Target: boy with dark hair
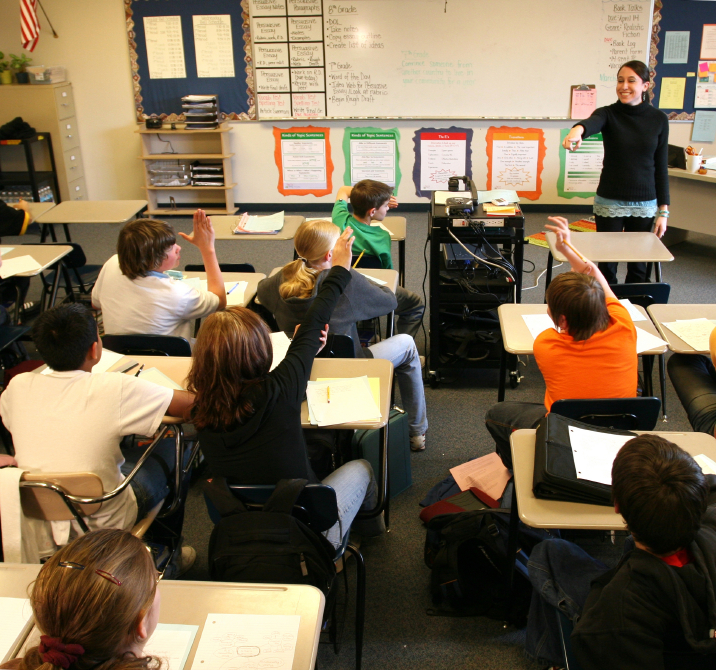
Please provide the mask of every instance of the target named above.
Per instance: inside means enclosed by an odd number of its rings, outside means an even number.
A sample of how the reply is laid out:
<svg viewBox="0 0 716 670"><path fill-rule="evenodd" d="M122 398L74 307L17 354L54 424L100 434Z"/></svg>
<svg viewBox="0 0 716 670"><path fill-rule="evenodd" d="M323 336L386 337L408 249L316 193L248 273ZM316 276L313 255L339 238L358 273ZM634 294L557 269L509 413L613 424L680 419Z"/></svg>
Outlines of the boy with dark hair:
<svg viewBox="0 0 716 670"><path fill-rule="evenodd" d="M618 566L610 570L570 542L551 539L534 547L528 566L534 589L528 622L527 650L530 655L559 665L564 663L557 625L557 608L576 623L570 640L575 654L583 670L665 668L665 652L670 660L666 667L697 667L702 654L716 654L715 624L716 620L716 508L706 506L709 490L715 479L705 476L691 455L658 435L642 435L625 443L612 465L612 494L615 511L622 515L631 533Z"/></svg>
<svg viewBox="0 0 716 670"><path fill-rule="evenodd" d="M143 452L135 448L121 449L120 442L124 436L134 435L151 436L157 431L165 415L186 417L194 396L188 392L168 389L130 375L117 373L91 373L102 355L102 343L91 311L77 302L53 308L40 315L33 325L32 336L38 351L51 369L48 374L31 372L16 375L0 397L0 415L12 436L19 467L38 473L61 472L93 472L101 478L105 492L115 489L130 471ZM129 529L169 493L168 475L175 467L174 439L159 444L126 489L118 496L104 503L99 511L87 520L90 529L108 527ZM56 544L64 544L69 540L69 522L52 522ZM183 549L184 561L190 560L194 550L187 547Z"/></svg>
<svg viewBox="0 0 716 670"><path fill-rule="evenodd" d="M367 179L358 182L353 186L342 186L338 191L332 214L332 221L343 232L349 225L353 230L355 240L353 248L354 255L359 255L363 250L367 254L378 258L383 269L392 269L391 242L389 233L379 226L372 226L371 221L383 221L389 209L398 207L397 199L393 196L391 187L381 182ZM417 294L398 285L396 292L397 306L395 312L398 317L397 330L414 338L418 331L425 309L423 301ZM349 213L347 204L349 198L353 209L353 216Z"/></svg>
<svg viewBox="0 0 716 670"><path fill-rule="evenodd" d="M546 383L544 404L517 402L500 402L489 409L485 418L486 427L495 440L497 452L507 467L511 468L510 435L515 429L535 427L556 400L567 399L634 397L637 387L636 330L626 308L621 305L596 265L580 256L570 244L570 233L567 220L562 217L549 217L553 224L545 226L557 235L556 248L567 258L572 270L559 275L551 283L546 293L548 312L557 329L547 329L534 339L534 356Z"/></svg>
<svg viewBox="0 0 716 670"><path fill-rule="evenodd" d="M95 309L101 309L105 332L109 334L150 334L179 336L191 341L193 320L207 316L226 306L225 286L215 251L215 235L210 220L202 210L197 210L194 216L192 235L178 234L201 251L207 278L207 290L198 289L167 275L166 271L179 267L181 248L177 245L174 230L166 222L150 219L139 219L127 223L120 232L117 249L118 253L105 263L92 292L92 304Z"/></svg>

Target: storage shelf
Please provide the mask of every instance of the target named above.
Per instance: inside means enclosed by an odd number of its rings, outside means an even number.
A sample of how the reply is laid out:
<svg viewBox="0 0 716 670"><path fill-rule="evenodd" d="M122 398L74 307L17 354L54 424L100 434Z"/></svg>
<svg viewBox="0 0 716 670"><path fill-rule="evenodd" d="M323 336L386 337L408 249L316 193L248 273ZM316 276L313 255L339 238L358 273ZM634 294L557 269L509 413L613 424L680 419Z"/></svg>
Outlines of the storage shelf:
<svg viewBox="0 0 716 670"><path fill-rule="evenodd" d="M196 190L229 190L234 188L237 184L234 183L222 186L144 186L148 190L166 191L183 190L187 191Z"/></svg>
<svg viewBox="0 0 716 670"><path fill-rule="evenodd" d="M190 207L183 207L177 209L165 208L148 209L146 213L149 215L157 215L164 216L173 215L192 216L196 208ZM238 210L237 206L232 208L203 208L204 212L209 215L233 215Z"/></svg>
<svg viewBox="0 0 716 670"><path fill-rule="evenodd" d="M0 172L0 185L32 185L33 182L29 172ZM35 171L36 183L43 182L54 183L54 173L51 171Z"/></svg>
<svg viewBox="0 0 716 670"><path fill-rule="evenodd" d="M142 156L139 156L139 159L144 160L212 160L227 159L233 157L234 153L228 154L154 154Z"/></svg>
<svg viewBox="0 0 716 670"><path fill-rule="evenodd" d="M178 128L174 130L170 128L152 129L141 128L135 131L136 133L143 134L175 134L179 133L186 134L226 133L231 129L225 124L216 129L212 129L202 130L198 129L194 130L190 129L188 130L184 127Z"/></svg>

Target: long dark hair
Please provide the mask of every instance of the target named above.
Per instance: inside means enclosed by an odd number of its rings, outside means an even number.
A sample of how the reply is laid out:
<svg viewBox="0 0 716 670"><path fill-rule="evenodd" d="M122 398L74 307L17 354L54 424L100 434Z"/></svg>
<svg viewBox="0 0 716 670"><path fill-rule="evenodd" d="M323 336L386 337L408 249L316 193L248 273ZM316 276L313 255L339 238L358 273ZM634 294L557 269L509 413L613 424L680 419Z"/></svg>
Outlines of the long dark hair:
<svg viewBox="0 0 716 670"><path fill-rule="evenodd" d="M622 64L617 74L625 67L630 69L644 82L650 82L651 76L650 71L647 65L641 61L637 60L633 60ZM647 102L649 99L649 89L648 89L642 93L642 102Z"/></svg>

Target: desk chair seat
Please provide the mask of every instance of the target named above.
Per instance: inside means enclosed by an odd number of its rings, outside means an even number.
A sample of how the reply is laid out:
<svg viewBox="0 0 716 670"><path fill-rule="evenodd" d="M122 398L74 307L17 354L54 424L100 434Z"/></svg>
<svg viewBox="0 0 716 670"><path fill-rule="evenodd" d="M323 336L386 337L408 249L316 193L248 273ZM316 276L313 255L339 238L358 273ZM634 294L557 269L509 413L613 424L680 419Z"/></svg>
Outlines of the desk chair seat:
<svg viewBox="0 0 716 670"><path fill-rule="evenodd" d="M60 246L72 246L72 251L63 258L63 267L59 287L65 291L66 297L73 301L84 301L88 302L91 298L91 292L102 268L102 265L88 265L86 257L80 245L76 243L66 242ZM43 311L47 297L51 292L55 277L55 269L40 274L43 286L41 300L41 304Z"/></svg>
<svg viewBox="0 0 716 670"><path fill-rule="evenodd" d="M649 431L653 430L658 419L661 403L657 397L635 397L633 398L582 399L565 399L554 402L551 407L551 412L576 420L596 426L616 429Z"/></svg>
<svg viewBox="0 0 716 670"><path fill-rule="evenodd" d="M103 346L112 351L126 355L149 356L153 355L187 357L191 357L191 347L188 341L183 337L162 335L138 335L134 334L124 335L117 335L105 334L102 339Z"/></svg>
<svg viewBox="0 0 716 670"><path fill-rule="evenodd" d="M220 263L219 267L222 272L233 273L256 273L255 269L253 265L249 263ZM187 264L184 269L185 272L205 272L205 264Z"/></svg>

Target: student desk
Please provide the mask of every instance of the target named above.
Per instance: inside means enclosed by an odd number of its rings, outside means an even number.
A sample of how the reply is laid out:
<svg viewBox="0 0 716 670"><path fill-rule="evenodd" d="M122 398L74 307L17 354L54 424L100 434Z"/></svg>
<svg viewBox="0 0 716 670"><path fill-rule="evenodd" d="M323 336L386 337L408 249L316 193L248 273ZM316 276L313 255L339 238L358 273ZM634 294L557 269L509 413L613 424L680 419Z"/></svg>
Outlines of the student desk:
<svg viewBox="0 0 716 670"><path fill-rule="evenodd" d="M26 273L22 273L13 276L28 277L33 277L38 275L52 266L56 264L54 281L50 294L50 298L48 308L54 306L59 286L60 278L62 274L62 259L72 251L72 247L64 245L42 245L22 244L13 247L13 250L1 256L3 260L9 260L13 258L29 255L42 267L38 270Z"/></svg>
<svg viewBox="0 0 716 670"><path fill-rule="evenodd" d="M601 262L642 262L655 263L655 275L657 283L661 281L661 262L669 262L674 260L673 256L659 238L652 232L572 232L571 237L571 243L584 257L596 263ZM561 262L566 262L566 258L555 249L556 237L553 232L546 232L546 238L550 250L548 258L545 289L549 286L552 278L552 258Z"/></svg>
<svg viewBox="0 0 716 670"><path fill-rule="evenodd" d="M315 667L321 624L326 600L319 589L305 585L249 584L183 580L179 581L161 580L158 585L161 595L160 623L173 624L198 625L199 629L183 670L190 670L202 633L207 614L214 613L300 615L298 638L294 655L293 670L310 670ZM41 566L36 564L32 565L0 563L0 595L8 597L27 597L27 587L35 578ZM30 636L34 639L37 635L36 628Z"/></svg>
<svg viewBox="0 0 716 670"><path fill-rule="evenodd" d="M41 242L44 242L49 231L53 241L57 241L53 225L58 224L63 225L66 241L71 242L68 224L123 224L137 216L148 207L147 200L110 200L106 201L63 201L37 218L37 223L42 226Z"/></svg>
<svg viewBox="0 0 716 670"><path fill-rule="evenodd" d="M281 231L276 234L233 234L232 230L241 218L240 216L210 216L215 232L215 238L218 240L227 240L246 241L250 240L271 241L285 241L293 239L298 228L305 219L305 217L297 215L286 215L284 218L284 225Z"/></svg>
<svg viewBox="0 0 716 670"><path fill-rule="evenodd" d="M509 303L498 306L498 312L503 344L498 392L498 402L503 402L505 394L505 374L507 366L507 354L533 354L534 340L522 316L533 314L547 314L547 304L515 304ZM660 336L646 312L641 306L634 305L642 315L647 316L647 320L636 322L635 325L655 336ZM665 345L642 353L638 355L652 356L663 354L666 350ZM644 384L646 394L652 394L651 374L645 374Z"/></svg>
<svg viewBox="0 0 716 670"><path fill-rule="evenodd" d="M707 174L703 175L676 168L669 168L669 189L671 201L669 227L684 230L712 235L716 234L716 211L714 207L716 200L716 171L708 170Z"/></svg>
<svg viewBox="0 0 716 670"><path fill-rule="evenodd" d="M405 264L406 250L405 243L407 228L407 222L405 217L399 216L388 216L380 223L389 230L391 241L398 241L399 253L399 266L398 270L400 286L405 286Z"/></svg>
<svg viewBox="0 0 716 670"><path fill-rule="evenodd" d="M29 210L32 220L36 221L38 217L47 212L51 209L55 207L56 204L53 202L28 202Z"/></svg>
<svg viewBox="0 0 716 670"><path fill-rule="evenodd" d="M256 294L258 283L262 280L266 278L266 275L261 273L240 273L226 272L222 274L225 283L245 281L249 283L244 292L244 298L240 305L245 308L252 300ZM186 278L195 278L206 279L206 272L190 272L184 271L183 273Z"/></svg>
<svg viewBox="0 0 716 670"><path fill-rule="evenodd" d="M716 321L716 304L655 304L648 307L648 312L655 323L661 337L668 342L668 347L672 352L686 354L702 354L709 355L709 350L697 351L662 324L666 322L703 318Z"/></svg>

